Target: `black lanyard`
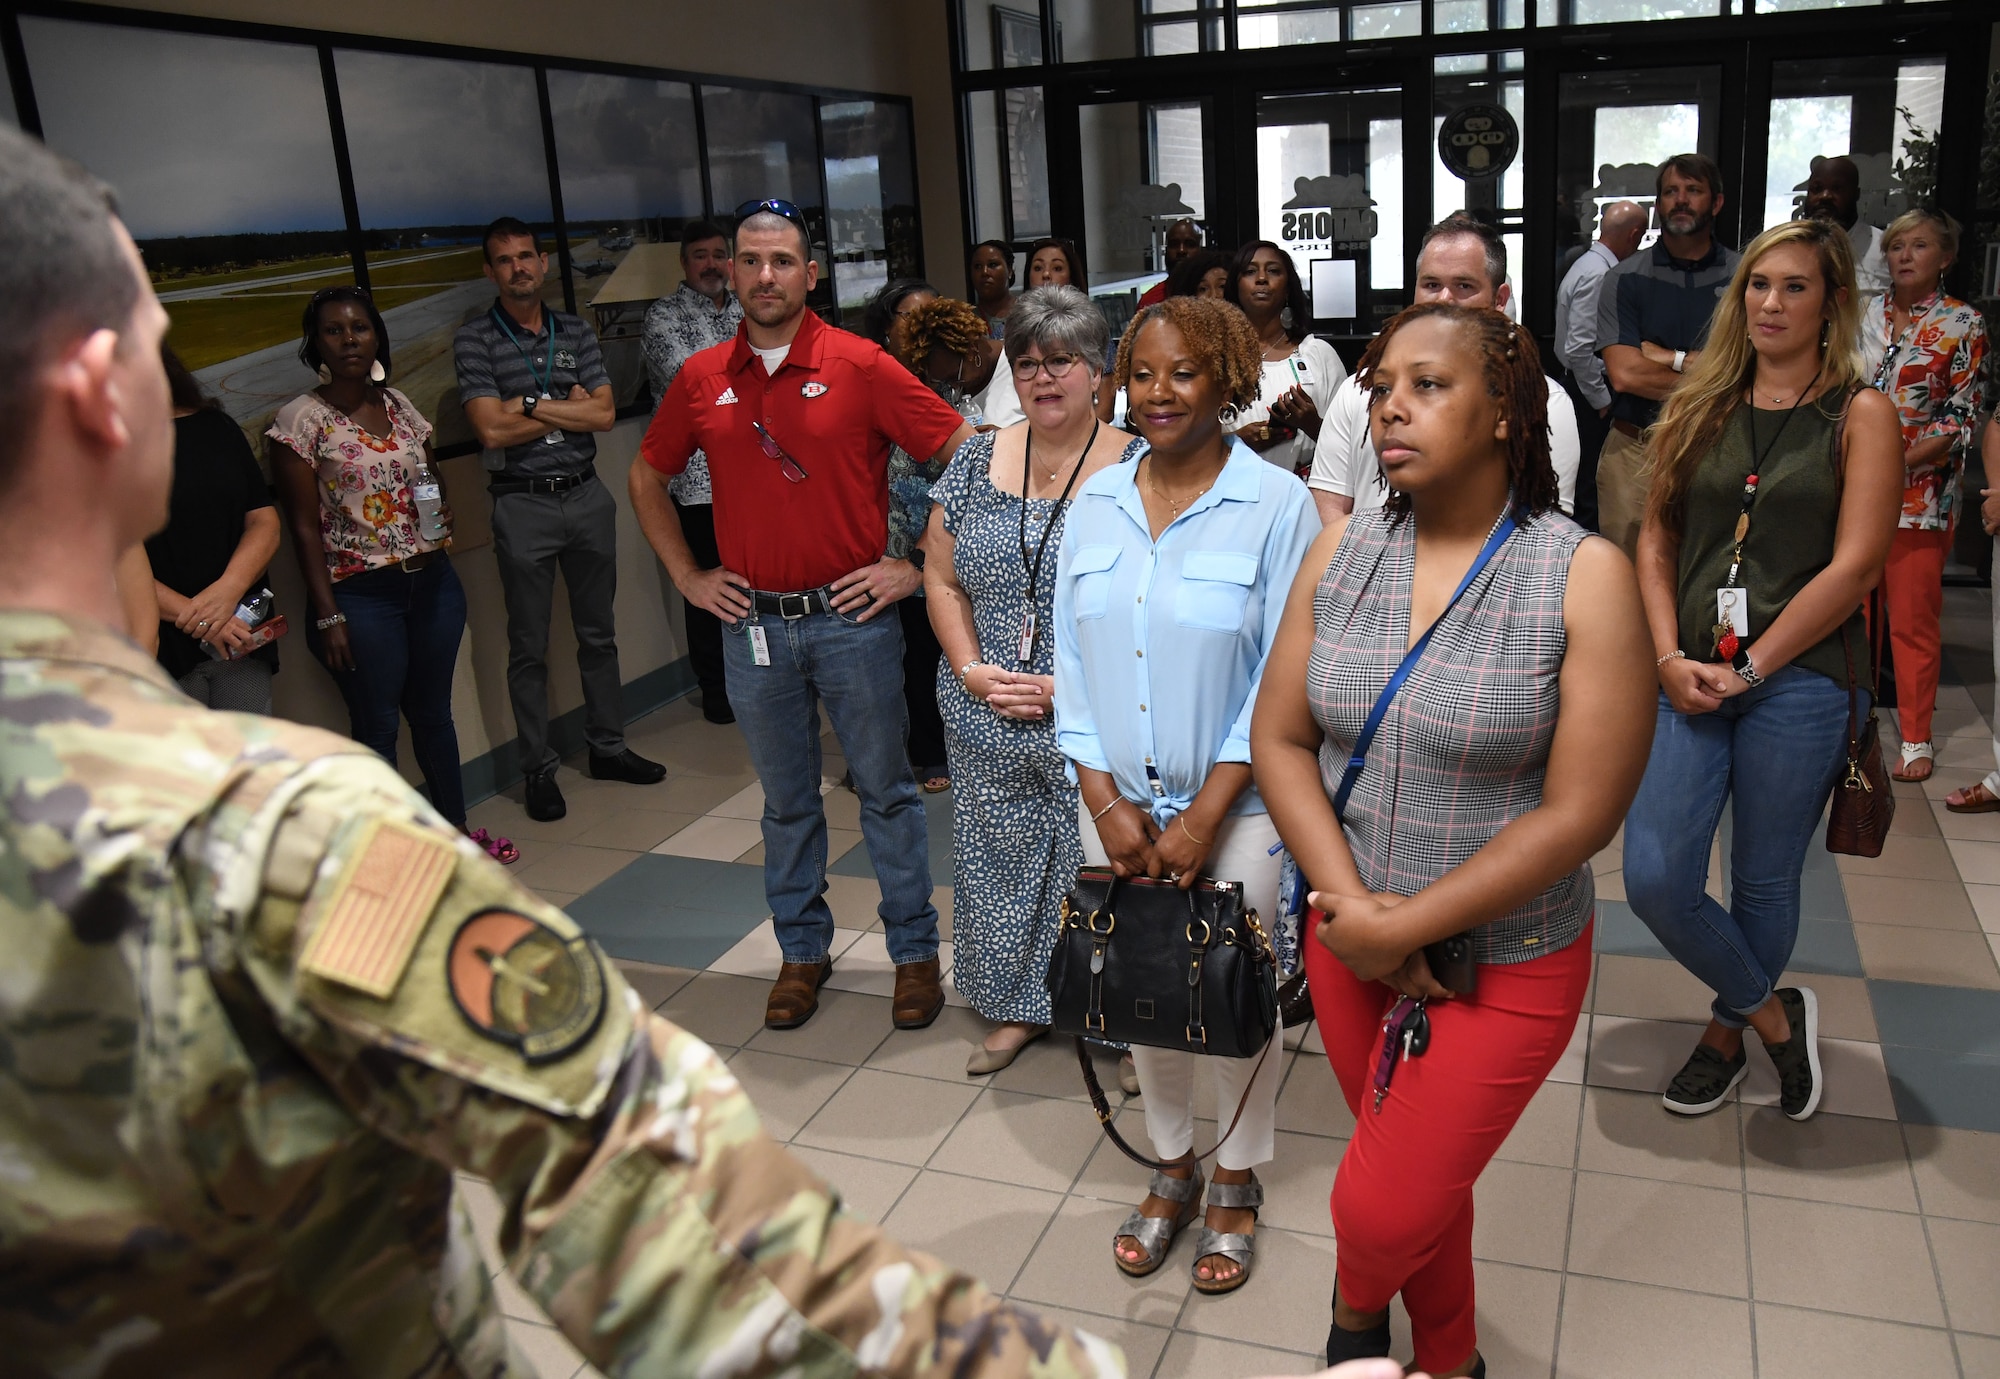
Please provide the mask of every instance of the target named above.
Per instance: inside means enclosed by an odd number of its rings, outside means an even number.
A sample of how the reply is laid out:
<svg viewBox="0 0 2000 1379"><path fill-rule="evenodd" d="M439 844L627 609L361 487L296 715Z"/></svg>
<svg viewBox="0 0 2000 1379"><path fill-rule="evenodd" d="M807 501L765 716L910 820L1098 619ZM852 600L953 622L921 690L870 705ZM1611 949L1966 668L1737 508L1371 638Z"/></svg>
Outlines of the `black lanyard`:
<svg viewBox="0 0 2000 1379"><path fill-rule="evenodd" d="M521 342L497 305L490 309L492 317L513 344L530 371L532 380L539 386L542 397L552 397L553 374L556 330L552 315L547 321L549 341L543 369L537 372L530 352L524 348Z"/></svg>
<svg viewBox="0 0 2000 1379"><path fill-rule="evenodd" d="M1024 434L1024 473L1018 539L1022 561L1029 574L1023 633L1019 650L1019 660L1024 665L1030 663L1037 637L1037 619L1035 615L1039 574L1049 537L1064 511L1073 486L1097 437L1101 423L1095 421L1089 440L1078 457L1041 535L1030 564L1026 540L1026 516L1032 479L1031 457L1032 447L1032 428Z"/></svg>
<svg viewBox="0 0 2000 1379"><path fill-rule="evenodd" d="M1725 587L1736 587L1749 527L1751 510L1759 491L1761 475L1765 462L1781 438L1793 415L1811 393L1823 371L1823 363L1812 380L1786 412L1777 430L1761 452L1757 451L1756 432L1757 409L1754 404L1754 379L1752 388L1753 400L1750 408L1749 425L1753 454L1753 469L1745 478L1741 510L1734 530L1734 548Z"/></svg>

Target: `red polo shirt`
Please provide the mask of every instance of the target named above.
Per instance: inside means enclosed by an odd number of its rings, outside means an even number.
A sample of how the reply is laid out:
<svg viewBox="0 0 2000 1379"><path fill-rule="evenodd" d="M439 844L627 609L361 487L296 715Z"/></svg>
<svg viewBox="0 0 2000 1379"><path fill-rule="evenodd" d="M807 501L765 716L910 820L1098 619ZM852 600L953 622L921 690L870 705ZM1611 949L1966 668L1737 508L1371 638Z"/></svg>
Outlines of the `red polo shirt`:
<svg viewBox="0 0 2000 1379"><path fill-rule="evenodd" d="M1139 298L1137 304L1140 309L1159 303L1165 300L1167 288L1167 281L1163 279L1144 292Z"/></svg>
<svg viewBox="0 0 2000 1379"><path fill-rule="evenodd" d="M739 327L737 338L692 355L670 386L646 434L640 454L651 467L669 476L682 472L695 450L704 451L710 473L717 544L723 564L762 591L787 592L815 589L882 558L887 540L887 461L892 442L919 459L929 459L963 422L961 416L870 340L828 326L807 311L782 365L771 375L747 344L747 327ZM765 455L753 419L808 473L803 482L787 479L780 461Z"/></svg>

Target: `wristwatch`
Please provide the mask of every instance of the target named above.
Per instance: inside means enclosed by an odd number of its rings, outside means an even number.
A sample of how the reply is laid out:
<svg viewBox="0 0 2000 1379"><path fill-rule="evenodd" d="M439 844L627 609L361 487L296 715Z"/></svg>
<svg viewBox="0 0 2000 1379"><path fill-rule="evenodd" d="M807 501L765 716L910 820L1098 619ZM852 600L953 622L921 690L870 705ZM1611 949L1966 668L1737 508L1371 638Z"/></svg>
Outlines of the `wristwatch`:
<svg viewBox="0 0 2000 1379"><path fill-rule="evenodd" d="M532 419L540 399L536 394L529 393L523 395L522 404L523 415Z"/></svg>
<svg viewBox="0 0 2000 1379"><path fill-rule="evenodd" d="M1754 688L1763 684L1765 679L1755 668L1747 648L1739 651L1732 661L1731 666L1734 672L1749 685Z"/></svg>

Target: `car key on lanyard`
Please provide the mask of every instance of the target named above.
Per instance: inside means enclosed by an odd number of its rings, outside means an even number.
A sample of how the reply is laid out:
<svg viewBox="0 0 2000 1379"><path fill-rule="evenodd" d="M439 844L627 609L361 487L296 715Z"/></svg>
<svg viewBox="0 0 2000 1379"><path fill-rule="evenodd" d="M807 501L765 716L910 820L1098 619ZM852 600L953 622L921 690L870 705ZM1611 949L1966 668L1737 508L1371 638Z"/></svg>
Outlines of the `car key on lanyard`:
<svg viewBox="0 0 2000 1379"><path fill-rule="evenodd" d="M1375 1095L1373 1109L1378 1114L1387 1095L1398 1063L1413 1057L1421 1057L1429 1047L1430 1031L1425 999L1402 996L1390 1009L1383 1023L1384 1040L1373 1081Z"/></svg>

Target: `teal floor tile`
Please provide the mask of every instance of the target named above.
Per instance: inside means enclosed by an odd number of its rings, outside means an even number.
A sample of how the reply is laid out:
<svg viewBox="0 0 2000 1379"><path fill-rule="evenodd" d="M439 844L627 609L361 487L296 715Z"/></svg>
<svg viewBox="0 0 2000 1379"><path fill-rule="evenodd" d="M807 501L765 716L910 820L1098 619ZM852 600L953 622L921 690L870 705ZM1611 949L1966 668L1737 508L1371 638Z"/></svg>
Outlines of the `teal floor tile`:
<svg viewBox="0 0 2000 1379"><path fill-rule="evenodd" d="M647 853L568 905L566 910L611 956L695 969L705 968L768 918L761 867Z"/></svg>
<svg viewBox="0 0 2000 1379"><path fill-rule="evenodd" d="M2000 1133L2000 1059L1948 1053L1935 1050L1884 1044L1883 1053L1898 1116L1904 1122Z"/></svg>
<svg viewBox="0 0 2000 1379"><path fill-rule="evenodd" d="M1625 956L1672 959L1626 901L1599 898L1597 902L1597 915L1593 947L1597 953Z"/></svg>
<svg viewBox="0 0 2000 1379"><path fill-rule="evenodd" d="M2000 991L1982 990L1872 979L1867 984L1883 1044L2000 1060Z"/></svg>

